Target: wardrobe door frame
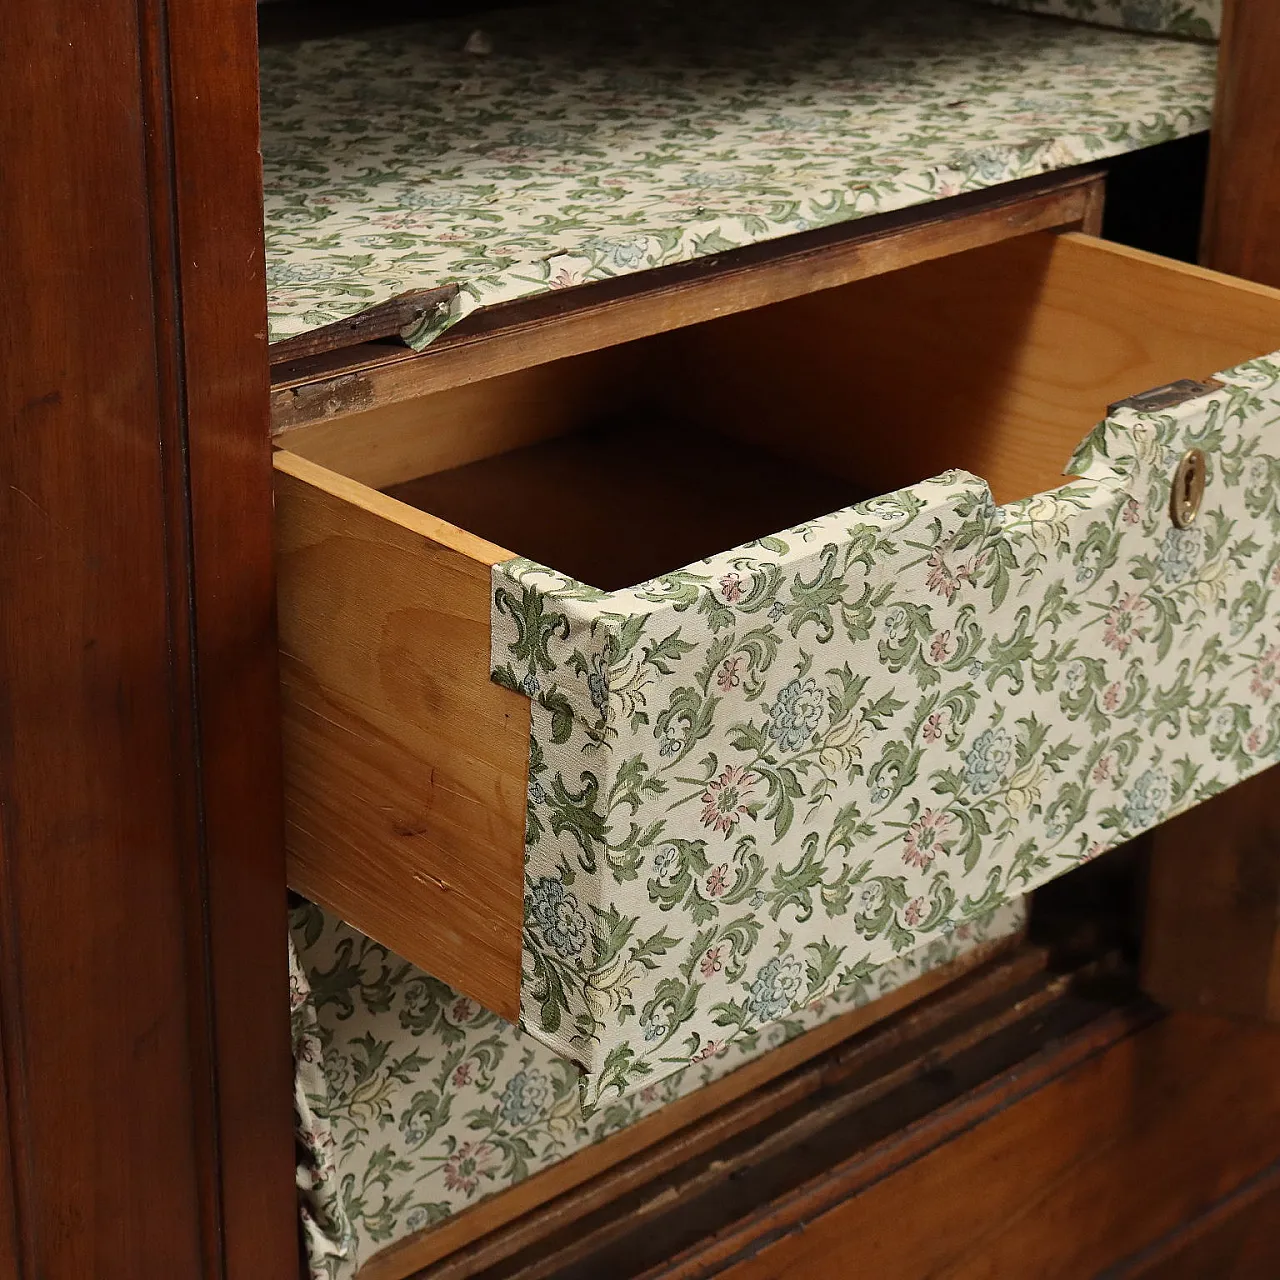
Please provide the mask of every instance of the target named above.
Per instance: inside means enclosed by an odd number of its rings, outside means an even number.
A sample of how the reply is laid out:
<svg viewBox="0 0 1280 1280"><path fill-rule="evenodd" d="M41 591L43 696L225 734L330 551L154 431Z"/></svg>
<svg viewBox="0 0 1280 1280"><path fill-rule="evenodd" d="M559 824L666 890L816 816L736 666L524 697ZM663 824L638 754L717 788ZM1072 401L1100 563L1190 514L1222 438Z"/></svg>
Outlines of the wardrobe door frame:
<svg viewBox="0 0 1280 1280"><path fill-rule="evenodd" d="M4 1276L264 1279L298 1274L275 627L254 0L43 0L6 9L0 268L7 296L0 318L0 853L0 1267Z"/></svg>

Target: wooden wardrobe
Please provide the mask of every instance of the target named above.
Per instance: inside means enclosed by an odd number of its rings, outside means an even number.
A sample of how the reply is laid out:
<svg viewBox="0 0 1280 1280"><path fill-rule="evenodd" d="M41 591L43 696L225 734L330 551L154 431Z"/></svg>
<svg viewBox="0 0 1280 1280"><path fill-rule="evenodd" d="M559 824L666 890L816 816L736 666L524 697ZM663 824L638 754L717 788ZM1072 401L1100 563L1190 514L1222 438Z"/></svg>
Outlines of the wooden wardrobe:
<svg viewBox="0 0 1280 1280"><path fill-rule="evenodd" d="M43 0L6 5L0 25L4 81L0 136L3 433L0 438L0 1186L0 1279L273 1280L298 1274L288 997L255 5L251 0ZM1147 953L1150 992L1174 1012L1127 1036L1046 1039L1033 1063L1001 1078L1008 1094L979 1112L957 1113L955 1132L916 1162L907 1128L895 1156L857 1185L885 1184L881 1208L844 1212L838 1185L784 1210L760 1192L751 1233L726 1237L734 1280L789 1274L836 1278L860 1273L854 1242L877 1230L926 1242L948 1233L946 1199L988 1206L949 1256L920 1251L920 1274L992 1275L989 1232L1014 1232L1045 1274L1057 1239L1098 1243L1075 1254L1081 1274L1263 1277L1280 1273L1280 1042L1263 1025L1280 1019L1280 789L1274 769L1158 832L1154 856L1175 888L1153 895ZM1228 0L1202 244L1205 265L1280 286L1280 9L1265 0ZM1019 1216L1020 1191L1051 1178L1063 1189L1056 1213ZM577 1258L575 1276L607 1275L604 1253ZM706 1254L663 1275L710 1275ZM1074 1159L1070 1145L1089 1123L1100 1137Z"/></svg>

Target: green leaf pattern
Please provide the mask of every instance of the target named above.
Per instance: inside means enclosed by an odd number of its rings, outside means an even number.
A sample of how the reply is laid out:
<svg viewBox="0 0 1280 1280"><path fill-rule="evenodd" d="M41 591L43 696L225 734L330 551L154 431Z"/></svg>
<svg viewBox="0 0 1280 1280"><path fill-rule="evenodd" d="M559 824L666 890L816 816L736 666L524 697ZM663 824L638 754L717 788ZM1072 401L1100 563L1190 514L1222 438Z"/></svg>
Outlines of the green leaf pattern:
<svg viewBox="0 0 1280 1280"><path fill-rule="evenodd" d="M621 23L579 3L485 14L494 53L481 59L463 51L474 18L263 48L261 68L269 333L273 342L349 316L407 290L458 283L454 305L416 325L404 336L419 349L474 309L626 275L1098 160L1208 129L1215 84L1215 48L1005 12L959 0L824 0L801 7L710 3L632 8ZM1123 0L1122 15L1157 9L1199 15L1201 3ZM1056 0L1097 19L1115 0Z"/></svg>
<svg viewBox="0 0 1280 1280"><path fill-rule="evenodd" d="M1223 389L1155 415L1121 407L1083 443L1062 488L997 508L983 480L953 471L622 591L602 593L523 559L494 567L494 676L532 698L522 1016L529 1033L582 1066L587 1103L625 1095L698 1059L707 1044L749 1032L830 992L862 965L882 963L1002 903L1280 759L1280 365L1273 356L1228 371ZM1179 457L1195 445L1209 456L1209 488L1197 523L1181 531L1169 519L1169 484ZM531 655L524 617L534 616L547 640Z"/></svg>
<svg viewBox="0 0 1280 1280"><path fill-rule="evenodd" d="M291 917L291 988L300 1199L311 1280L352 1280L372 1255L600 1141L809 1030L1023 926L1026 908L1018 899L883 966L861 966L830 996L761 1029L704 1045L700 1057L681 1071L584 1116L575 1065L310 903L298 908ZM611 1069L626 1073L625 1050L620 1050ZM759 985L758 999L769 999L768 982Z"/></svg>

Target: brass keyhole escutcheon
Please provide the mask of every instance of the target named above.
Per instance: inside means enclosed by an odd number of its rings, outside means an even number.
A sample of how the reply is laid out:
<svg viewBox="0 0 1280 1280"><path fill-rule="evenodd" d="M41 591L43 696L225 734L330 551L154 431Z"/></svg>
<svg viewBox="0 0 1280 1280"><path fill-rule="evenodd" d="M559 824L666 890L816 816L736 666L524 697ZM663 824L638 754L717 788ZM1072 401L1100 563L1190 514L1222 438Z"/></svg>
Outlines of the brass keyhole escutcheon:
<svg viewBox="0 0 1280 1280"><path fill-rule="evenodd" d="M1171 490L1170 512L1173 524L1181 530L1193 524L1199 513L1205 490L1207 463L1205 455L1200 449L1191 449L1182 458L1175 472Z"/></svg>

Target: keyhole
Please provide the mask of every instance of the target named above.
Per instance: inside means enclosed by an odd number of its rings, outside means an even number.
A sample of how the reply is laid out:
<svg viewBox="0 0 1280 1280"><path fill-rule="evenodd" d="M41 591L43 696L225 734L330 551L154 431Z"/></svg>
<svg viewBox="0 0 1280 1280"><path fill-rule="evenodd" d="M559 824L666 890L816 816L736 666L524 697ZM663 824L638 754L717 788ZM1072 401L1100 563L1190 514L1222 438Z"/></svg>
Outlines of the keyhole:
<svg viewBox="0 0 1280 1280"><path fill-rule="evenodd" d="M1196 520L1203 499L1206 475L1206 458L1200 449L1192 449L1185 454L1178 466L1171 489L1171 517L1176 527L1185 529Z"/></svg>

